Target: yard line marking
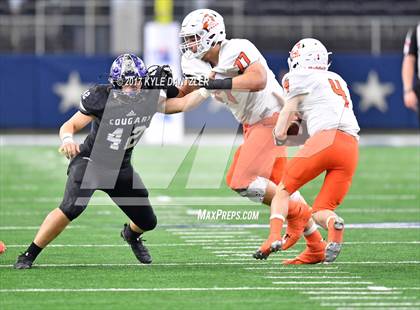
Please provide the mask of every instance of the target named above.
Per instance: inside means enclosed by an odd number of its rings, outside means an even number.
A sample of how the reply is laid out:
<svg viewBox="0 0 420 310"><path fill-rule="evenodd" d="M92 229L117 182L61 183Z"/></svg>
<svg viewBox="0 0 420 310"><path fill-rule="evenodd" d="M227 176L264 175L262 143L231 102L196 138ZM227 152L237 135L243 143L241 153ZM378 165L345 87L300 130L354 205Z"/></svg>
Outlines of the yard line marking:
<svg viewBox="0 0 420 310"><path fill-rule="evenodd" d="M359 241L354 242L348 241L346 241L344 242L346 246L349 245L368 244L375 244L388 245L392 245L397 244L395 245L404 244L420 244L420 241L368 241L362 242L364 241L357 242ZM230 247L216 246L208 246L204 248L207 249L222 249L229 248ZM244 246L242 247L236 247L239 248L249 248L251 247ZM301 242L297 244L303 244L305 243Z"/></svg>
<svg viewBox="0 0 420 310"><path fill-rule="evenodd" d="M245 263L245 262L252 261L258 261L254 259L251 252L250 254L246 255L249 257L243 257L229 258L225 258L226 261L241 261ZM283 257L278 257L282 260L292 259L296 256L281 256ZM278 261L275 263L279 264L280 262ZM229 257L231 256L227 256L225 257ZM260 263L262 263L261 261ZM274 267L275 269L275 266Z"/></svg>
<svg viewBox="0 0 420 310"><path fill-rule="evenodd" d="M360 279L363 277L357 276L264 276L264 278L271 279L314 279Z"/></svg>
<svg viewBox="0 0 420 310"><path fill-rule="evenodd" d="M335 270L339 268L337 267L330 267L327 265L324 266L326 267L305 267L299 270L304 270L304 269L312 271L313 270ZM243 269L252 270L272 270L272 267L270 266L266 266L264 267L246 267ZM284 270L290 270L290 267L282 266L277 266L275 267Z"/></svg>
<svg viewBox="0 0 420 310"><path fill-rule="evenodd" d="M227 224L222 227L207 226L201 227L201 224L200 227L192 227L194 226L189 227L171 228L167 228L166 230L170 232L187 232L206 231L210 232L213 231L244 231L242 227L229 227ZM182 225L185 226L187 225Z"/></svg>
<svg viewBox="0 0 420 310"><path fill-rule="evenodd" d="M400 288L396 287L393 287L389 289L395 290L399 289L408 290L420 290L420 287L404 287Z"/></svg>
<svg viewBox="0 0 420 310"><path fill-rule="evenodd" d="M352 294L357 296L360 295L391 295L402 294L402 292L394 291L387 292L385 291L369 292L365 292L366 288L344 288L340 287L340 291L331 291L331 288L327 288L328 292L326 292L330 295L350 295ZM302 294L313 295L318 295L323 292L319 290L315 291L310 291L302 292Z"/></svg>
<svg viewBox="0 0 420 310"><path fill-rule="evenodd" d="M367 286L369 287L362 287L358 288L354 287L340 287L338 292L330 289L332 288L326 288L318 287L314 289L309 289L305 291L305 294L314 294L319 293L319 291L327 291L335 294L339 294L344 293L343 290L354 291L365 291L369 293L371 292L386 293L392 292L400 294L401 292L395 290L405 289L403 288L390 288L389 287L387 291L381 290L377 290L369 288L372 286ZM354 292L357 293L359 292Z"/></svg>
<svg viewBox="0 0 420 310"><path fill-rule="evenodd" d="M415 297L411 297L393 296L317 296L315 297L309 297L309 299L314 300L409 300L416 299Z"/></svg>
<svg viewBox="0 0 420 310"><path fill-rule="evenodd" d="M401 303L395 302L389 302L391 303L383 302L385 303L377 302L379 303L372 302L368 302L366 303L321 303L321 306L330 307L339 307L344 306L348 307L349 306L353 307L368 306L372 306L376 307L381 306L393 306L391 307L400 306L415 306L420 305L420 302L410 303L412 302L399 302Z"/></svg>
<svg viewBox="0 0 420 310"><path fill-rule="evenodd" d="M47 267L117 267L134 266L142 268L149 268L153 266L205 266L230 265L234 266L235 265L239 265L243 266L244 262L228 262L221 261L217 262L197 262L175 263L155 263L147 265L138 263L83 263L61 264L35 264L34 267L39 267L43 268ZM0 268L9 268L13 266L12 264L0 264ZM262 264L258 261L250 260L247 264ZM274 260L272 264L276 263Z"/></svg>
<svg viewBox="0 0 420 310"><path fill-rule="evenodd" d="M126 247L130 245L126 244L83 244L79 245L75 244L51 244L47 247L50 248L58 247L56 248L67 247L84 247L88 248L93 247L91 248L100 247ZM156 247L168 247L189 246L199 246L200 244L175 243L161 244L152 244L147 243L147 246ZM15 244L9 245L8 243L7 247L10 248L15 248L26 247L29 245L27 244Z"/></svg>
<svg viewBox="0 0 420 310"><path fill-rule="evenodd" d="M211 239L224 239L222 238L231 239L236 239L240 237L242 238L247 236L241 236L243 235L237 236L228 234L225 234L221 235L190 235L186 236L180 235L175 235L178 237L185 240L192 240L201 239L199 238L203 239L211 237ZM249 240L248 238L245 240Z"/></svg>
<svg viewBox="0 0 420 310"><path fill-rule="evenodd" d="M372 261L364 262L366 261L363 261L359 262L334 262L334 264L372 264L420 264L420 261L391 261L393 262L385 261Z"/></svg>
<svg viewBox="0 0 420 310"><path fill-rule="evenodd" d="M238 251L232 250L234 251L228 251L222 250L224 251L212 251L213 254L234 254L239 253L237 254L244 253L250 253L247 251ZM297 253L300 251L294 250L286 250L288 251L283 253Z"/></svg>
<svg viewBox="0 0 420 310"><path fill-rule="evenodd" d="M384 245L389 244L420 244L420 241L368 241L362 242L364 241L357 242L359 241L353 242L344 241L345 245L362 244L380 244Z"/></svg>
<svg viewBox="0 0 420 310"><path fill-rule="evenodd" d="M418 213L420 209L416 208L399 208L395 209L381 208L359 208L361 209L355 208L344 208L339 212L342 213Z"/></svg>
<svg viewBox="0 0 420 310"><path fill-rule="evenodd" d="M341 285L345 284L348 285L369 284L373 284L372 282L366 281L285 281L283 282L272 282L272 284L280 285L287 284L328 284Z"/></svg>
<svg viewBox="0 0 420 310"><path fill-rule="evenodd" d="M0 289L0 293L47 293L78 292L141 292L178 291L246 291L259 290L292 291L301 291L308 288L296 287L269 287L271 286L263 287L250 287L244 286L246 287L196 287L178 288L174 287L170 288L37 288L15 289Z"/></svg>
<svg viewBox="0 0 420 310"><path fill-rule="evenodd" d="M246 234L251 234L251 232L243 230L239 231L221 231L213 230L215 231L211 231L205 232L206 231L192 232L188 232L190 231L184 232L176 232L170 231L175 235L196 235L199 233L201 233L203 235L208 235L231 234L235 235Z"/></svg>
<svg viewBox="0 0 420 310"><path fill-rule="evenodd" d="M203 249L210 250L220 250L237 249L256 249L256 247L254 246L232 246L226 245L228 246L204 246Z"/></svg>
<svg viewBox="0 0 420 310"><path fill-rule="evenodd" d="M286 271L282 270L280 271L269 271L266 273L271 274L317 274L321 275L326 274L350 274L350 272L340 271Z"/></svg>
<svg viewBox="0 0 420 310"><path fill-rule="evenodd" d="M235 245L242 242L243 243L247 243L256 242L260 243L256 246L258 246L265 240L261 239L242 239L244 240L238 239L216 239L198 239L200 240L185 239L184 241L187 243L203 243L203 245L214 244L218 244L221 242L226 244L231 244Z"/></svg>
<svg viewBox="0 0 420 310"><path fill-rule="evenodd" d="M0 230L38 230L40 226L0 226ZM87 226L75 225L70 225L66 227L66 229L69 228L69 229L80 228L84 228Z"/></svg>

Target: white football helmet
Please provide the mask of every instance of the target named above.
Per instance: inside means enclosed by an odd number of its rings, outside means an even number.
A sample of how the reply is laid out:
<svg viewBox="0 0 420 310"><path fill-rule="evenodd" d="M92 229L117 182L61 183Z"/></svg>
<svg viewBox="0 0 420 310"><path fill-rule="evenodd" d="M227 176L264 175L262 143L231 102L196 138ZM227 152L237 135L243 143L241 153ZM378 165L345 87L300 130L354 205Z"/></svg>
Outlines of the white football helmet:
<svg viewBox="0 0 420 310"><path fill-rule="evenodd" d="M201 9L190 12L184 19L182 23L180 34L179 34L182 40L180 47L181 53L190 59L195 58L201 59L208 50L213 47L219 42L225 40L226 36L224 21L222 16L214 10L206 9Z"/></svg>
<svg viewBox="0 0 420 310"><path fill-rule="evenodd" d="M330 64L328 59L328 55L331 54L326 48L319 40L311 38L305 38L297 42L289 53L288 63L290 71L298 69L315 69L328 70Z"/></svg>

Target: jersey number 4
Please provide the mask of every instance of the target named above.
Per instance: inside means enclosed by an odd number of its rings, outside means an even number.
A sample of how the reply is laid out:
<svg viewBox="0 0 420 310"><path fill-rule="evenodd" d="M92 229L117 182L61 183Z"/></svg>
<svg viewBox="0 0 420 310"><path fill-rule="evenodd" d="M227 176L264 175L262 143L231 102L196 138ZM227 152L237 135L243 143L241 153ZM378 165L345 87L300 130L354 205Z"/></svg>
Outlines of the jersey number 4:
<svg viewBox="0 0 420 310"><path fill-rule="evenodd" d="M336 80L328 79L329 82L332 89L334 93L342 97L344 101L344 106L347 108L349 105L349 101L346 94L343 89L338 80Z"/></svg>
<svg viewBox="0 0 420 310"><path fill-rule="evenodd" d="M133 147L136 145L142 134L145 131L146 127L144 126L139 126L134 128L124 147L125 150ZM123 128L118 128L113 132L108 134L107 141L111 142L110 147L111 149L115 150L119 150L120 145L122 140L123 130Z"/></svg>

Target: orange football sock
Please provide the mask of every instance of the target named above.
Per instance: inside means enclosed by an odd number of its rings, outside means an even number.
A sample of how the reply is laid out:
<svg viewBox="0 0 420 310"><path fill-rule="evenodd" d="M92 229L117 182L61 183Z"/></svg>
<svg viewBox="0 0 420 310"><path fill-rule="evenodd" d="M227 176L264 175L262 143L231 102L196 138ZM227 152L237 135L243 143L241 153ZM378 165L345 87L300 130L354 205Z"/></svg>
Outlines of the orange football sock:
<svg viewBox="0 0 420 310"><path fill-rule="evenodd" d="M342 243L343 241L344 230L344 226L343 226L339 229L338 230L335 224L335 219L334 217L330 217L328 221L328 242L333 242Z"/></svg>
<svg viewBox="0 0 420 310"><path fill-rule="evenodd" d="M274 236L276 238L281 238L281 233L284 221L284 217L281 215L274 215L270 217L270 236Z"/></svg>
<svg viewBox="0 0 420 310"><path fill-rule="evenodd" d="M317 244L321 243L323 239L321 233L317 230L314 231L308 235L303 234L305 239L307 244Z"/></svg>

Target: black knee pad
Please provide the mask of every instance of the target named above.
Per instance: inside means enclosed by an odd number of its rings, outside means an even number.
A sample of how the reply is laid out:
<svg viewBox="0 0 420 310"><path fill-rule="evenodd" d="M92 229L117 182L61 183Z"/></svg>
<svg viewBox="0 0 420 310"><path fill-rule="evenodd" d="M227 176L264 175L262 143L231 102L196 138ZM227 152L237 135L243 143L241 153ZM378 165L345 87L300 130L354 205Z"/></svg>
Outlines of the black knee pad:
<svg viewBox="0 0 420 310"><path fill-rule="evenodd" d="M77 205L67 205L63 203L59 206L59 208L70 221L72 221L78 217L86 208L86 204L85 206Z"/></svg>
<svg viewBox="0 0 420 310"><path fill-rule="evenodd" d="M157 225L157 219L156 215L153 214L153 216L150 216L147 221L147 222L142 223L141 226L138 226L144 231L150 231L154 229Z"/></svg>

